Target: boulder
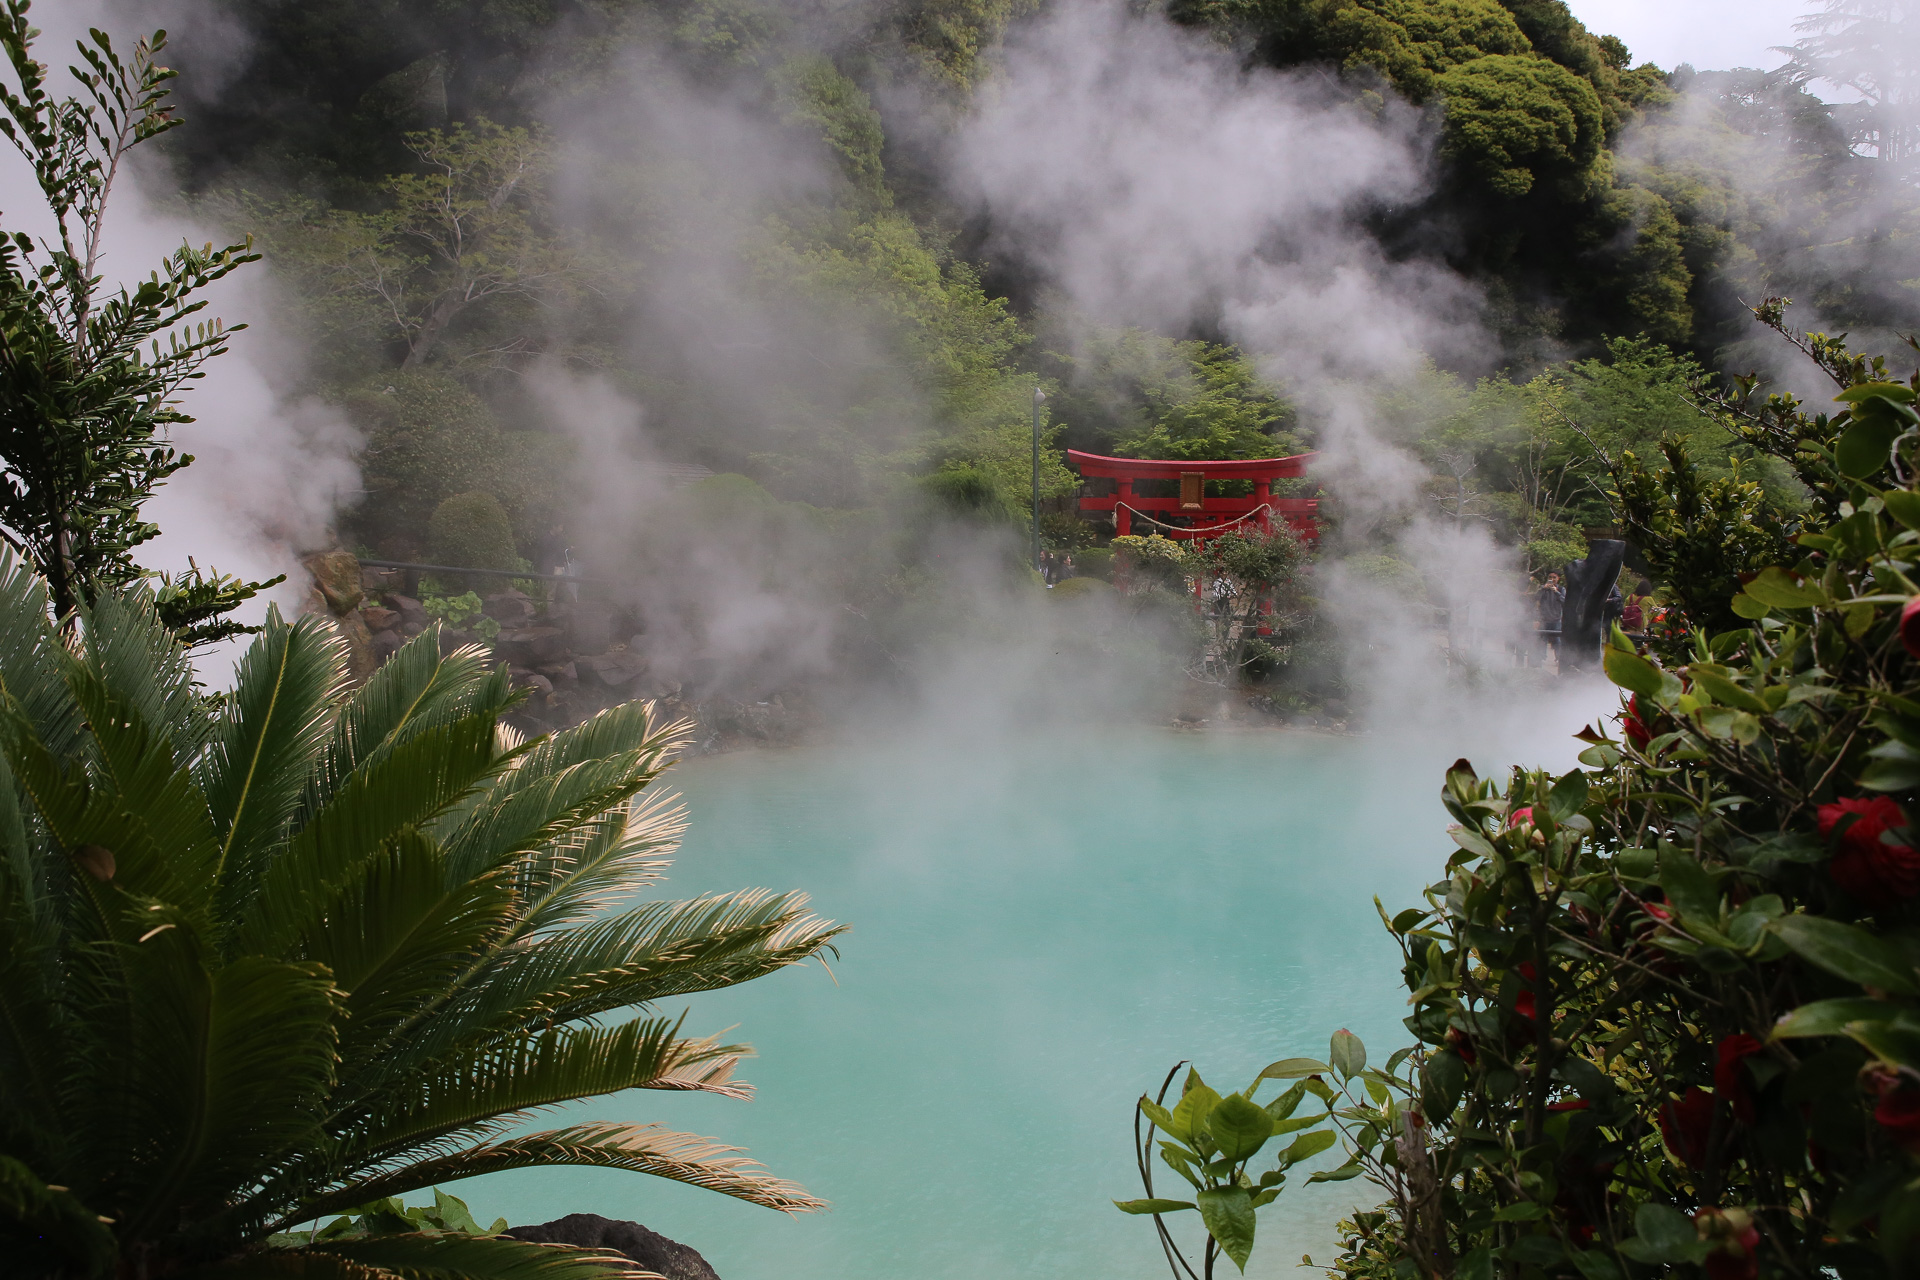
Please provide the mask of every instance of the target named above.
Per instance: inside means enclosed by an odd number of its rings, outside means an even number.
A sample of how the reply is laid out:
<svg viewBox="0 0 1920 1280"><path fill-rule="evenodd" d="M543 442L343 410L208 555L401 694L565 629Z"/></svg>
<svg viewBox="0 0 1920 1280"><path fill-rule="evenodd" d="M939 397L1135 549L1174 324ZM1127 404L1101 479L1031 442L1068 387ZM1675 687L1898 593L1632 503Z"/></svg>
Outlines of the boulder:
<svg viewBox="0 0 1920 1280"><path fill-rule="evenodd" d="M356 607L364 597L360 566L352 553L342 549L311 553L301 560L312 575L331 612L337 615L344 615Z"/></svg>
<svg viewBox="0 0 1920 1280"><path fill-rule="evenodd" d="M361 565L360 570L360 579L363 592L371 599L387 592L401 590L405 583L405 571L391 568L379 568Z"/></svg>
<svg viewBox="0 0 1920 1280"><path fill-rule="evenodd" d="M534 603L527 594L516 589L511 589L484 597L483 610L486 615L500 622L503 628L508 629L520 627L531 621L535 613Z"/></svg>
<svg viewBox="0 0 1920 1280"><path fill-rule="evenodd" d="M495 641L496 653L511 663L530 667L554 663L566 658L567 648L565 633L558 627L527 627L513 630L502 629Z"/></svg>
<svg viewBox="0 0 1920 1280"><path fill-rule="evenodd" d="M430 620L420 600L397 593L387 593L383 598L385 605L399 614L403 628L415 628L408 634L417 634L419 630L424 630Z"/></svg>
<svg viewBox="0 0 1920 1280"><path fill-rule="evenodd" d="M697 1251L652 1231L635 1222L608 1219L592 1214L574 1214L542 1224L511 1228L504 1234L523 1241L610 1250L621 1254L669 1280L719 1280L717 1274Z"/></svg>
<svg viewBox="0 0 1920 1280"><path fill-rule="evenodd" d="M398 611L373 604L365 604L361 612L370 630L377 632L385 631L396 627L403 619Z"/></svg>
<svg viewBox="0 0 1920 1280"><path fill-rule="evenodd" d="M390 657L404 645L405 639L396 631L389 628L373 632L371 639L371 648L376 662L383 662Z"/></svg>
<svg viewBox="0 0 1920 1280"><path fill-rule="evenodd" d="M349 683L354 686L364 683L373 673L381 660L376 654L369 628L356 610L336 618L335 624L347 647L347 671Z"/></svg>

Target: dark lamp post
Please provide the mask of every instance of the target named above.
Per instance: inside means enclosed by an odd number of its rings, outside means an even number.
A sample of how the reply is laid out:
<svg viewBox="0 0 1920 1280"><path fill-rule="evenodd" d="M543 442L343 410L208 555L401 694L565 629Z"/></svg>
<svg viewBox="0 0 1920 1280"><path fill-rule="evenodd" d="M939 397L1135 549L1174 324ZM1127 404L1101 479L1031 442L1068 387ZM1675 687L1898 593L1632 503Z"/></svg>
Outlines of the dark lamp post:
<svg viewBox="0 0 1920 1280"><path fill-rule="evenodd" d="M1041 408L1046 399L1044 391L1036 387L1033 397L1032 432L1032 485L1031 490L1032 512L1032 559L1036 573L1041 573L1040 494L1040 428Z"/></svg>

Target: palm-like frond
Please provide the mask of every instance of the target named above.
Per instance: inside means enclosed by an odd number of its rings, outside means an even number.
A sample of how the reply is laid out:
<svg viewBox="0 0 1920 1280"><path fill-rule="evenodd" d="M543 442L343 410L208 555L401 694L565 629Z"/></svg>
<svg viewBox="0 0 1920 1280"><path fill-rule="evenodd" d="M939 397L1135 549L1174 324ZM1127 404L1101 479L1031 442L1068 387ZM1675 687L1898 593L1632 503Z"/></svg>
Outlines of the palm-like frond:
<svg viewBox="0 0 1920 1280"><path fill-rule="evenodd" d="M333 702L344 681L344 646L332 630L316 618L304 618L289 627L271 607L265 627L240 663L228 707L196 771L220 840L221 884L227 910L234 915L244 907L307 782L315 754L330 732Z"/></svg>
<svg viewBox="0 0 1920 1280"><path fill-rule="evenodd" d="M509 1137L408 1167L359 1184L336 1196L316 1201L303 1211L308 1218L336 1212L372 1197L398 1196L436 1183L529 1166L568 1165L625 1169L678 1181L786 1212L807 1212L828 1207L795 1183L765 1175L758 1163L734 1153L741 1150L701 1136L668 1130L656 1125L630 1125L602 1122Z"/></svg>
<svg viewBox="0 0 1920 1280"><path fill-rule="evenodd" d="M420 1233L410 1233L324 1241L296 1248L265 1248L193 1274L208 1280L663 1280L620 1254L519 1241L511 1238Z"/></svg>
<svg viewBox="0 0 1920 1280"><path fill-rule="evenodd" d="M681 1033L682 1020L653 1013L602 1023L607 1015L750 979L819 954L840 930L808 912L804 897L753 891L687 902L629 901L665 868L686 820L674 799L647 792L685 736L685 725L659 726L639 704L615 709L557 737L521 743L498 724L518 695L477 649L442 657L433 632L414 640L362 689L343 695L343 647L324 622L268 617L219 716L205 717L174 645L142 595L96 601L67 636L50 627L42 588L0 553L0 1211L64 1223L78 1204L109 1219L115 1248L169 1273L355 1280L569 1280L635 1270L582 1252L482 1238L376 1236L289 1249L261 1247L275 1227L394 1194L498 1169L576 1163L651 1173L792 1212L822 1203L710 1140L637 1125L586 1125L535 1134L513 1132L529 1113L578 1098L637 1089L692 1089L745 1098L731 1072L745 1048Z"/></svg>

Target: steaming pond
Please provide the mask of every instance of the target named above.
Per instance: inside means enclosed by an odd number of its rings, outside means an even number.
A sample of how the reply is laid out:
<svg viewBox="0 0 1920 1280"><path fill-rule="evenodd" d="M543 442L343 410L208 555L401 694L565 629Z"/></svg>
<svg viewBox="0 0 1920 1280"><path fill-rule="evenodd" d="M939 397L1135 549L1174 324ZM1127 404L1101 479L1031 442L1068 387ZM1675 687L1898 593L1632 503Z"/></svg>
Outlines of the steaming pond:
<svg viewBox="0 0 1920 1280"><path fill-rule="evenodd" d="M1108 1202L1140 1194L1130 1152L1131 1100L1186 1056L1219 1085L1238 1088L1264 1063L1295 1054L1323 1055L1333 1029L1351 1027L1379 1059L1406 1041L1394 956L1371 903L1411 904L1450 848L1435 790L1460 741L1423 745L1308 734L1195 735L1136 731L1025 739L986 747L901 743L742 754L690 762L670 775L692 808L693 825L666 888L676 896L754 886L808 889L821 913L853 924L831 977L815 965L693 1000L689 1028L750 1041L760 1053L740 1073L759 1087L753 1102L640 1091L570 1108L563 1115L660 1122L746 1146L772 1170L835 1202L831 1213L791 1217L642 1175L576 1168L495 1175L456 1187L481 1217L533 1223L580 1211L636 1220L701 1250L724 1280L969 1280L979 1277L1149 1279L1166 1274L1148 1219L1123 1217ZM1333 1223L1367 1183L1289 1189L1264 1217L1249 1276L1292 1276L1304 1250L1326 1261ZM1567 768L1573 749L1557 716L1552 730L1485 747L1483 770L1500 754Z"/></svg>

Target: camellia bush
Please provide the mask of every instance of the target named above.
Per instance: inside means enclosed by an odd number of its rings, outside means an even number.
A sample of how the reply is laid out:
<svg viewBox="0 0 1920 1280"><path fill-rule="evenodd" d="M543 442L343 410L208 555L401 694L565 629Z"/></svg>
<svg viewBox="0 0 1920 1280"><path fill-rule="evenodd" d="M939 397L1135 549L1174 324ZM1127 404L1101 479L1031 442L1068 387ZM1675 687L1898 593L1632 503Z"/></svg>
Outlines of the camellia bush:
<svg viewBox="0 0 1920 1280"><path fill-rule="evenodd" d="M1657 472L1623 457L1613 471L1634 540L1656 564L1699 566L1700 576L1674 584L1693 625L1640 652L1616 629L1603 660L1626 700L1615 724L1587 728L1579 770L1482 778L1462 759L1442 786L1454 850L1422 903L1383 918L1401 950L1413 1045L1372 1069L1356 1040L1336 1035L1328 1060L1284 1059L1262 1074L1301 1082L1265 1101L1252 1090L1222 1099L1191 1075L1178 1101L1141 1099L1144 1199L1120 1207L1156 1217L1176 1275L1194 1273L1165 1224L1191 1207L1206 1228L1202 1267L1220 1253L1245 1266L1259 1208L1277 1198L1299 1145L1277 1140L1293 1128L1336 1135L1347 1161L1321 1176L1369 1176L1385 1193L1383 1204L1344 1223L1344 1251L1326 1270L1342 1277L1650 1277L1896 1277L1920 1274L1920 858L1912 825L1920 765L1920 371L1901 381L1831 339L1800 344L1836 381L1835 411L1812 416L1790 399L1721 399L1715 407L1731 431L1791 465L1811 496L1795 527L1768 531L1789 556L1771 564L1723 562L1770 541L1735 525L1748 511L1737 478L1707 494L1678 458ZM1162 1169L1156 1190L1148 1150L1158 1140Z"/></svg>

